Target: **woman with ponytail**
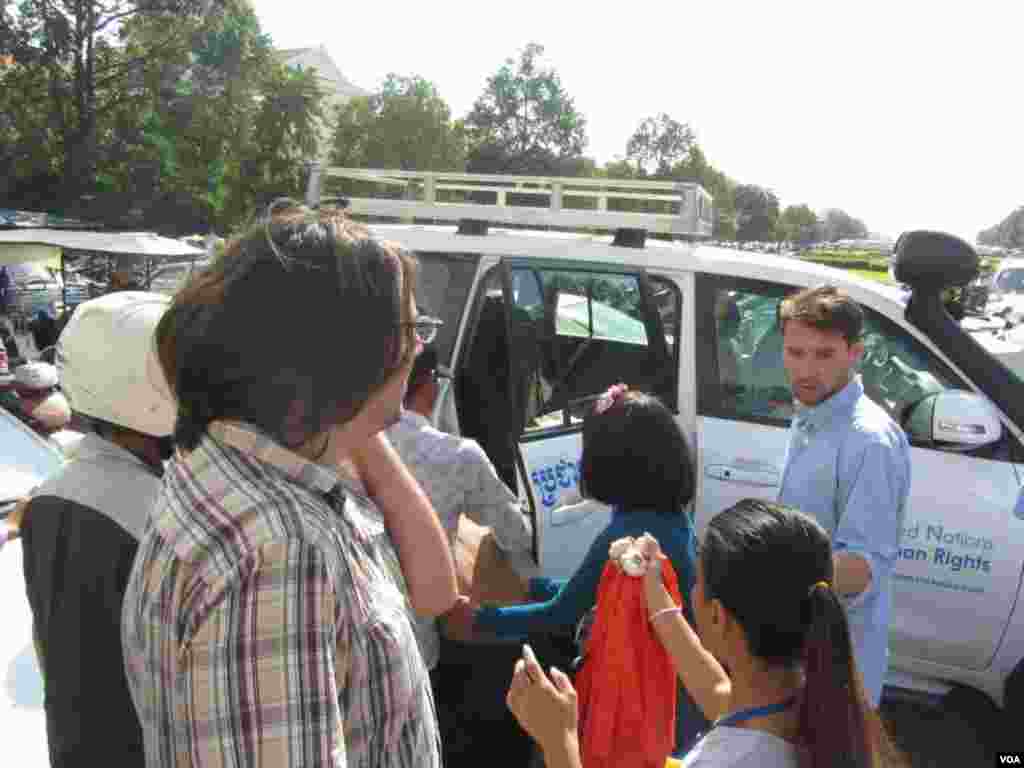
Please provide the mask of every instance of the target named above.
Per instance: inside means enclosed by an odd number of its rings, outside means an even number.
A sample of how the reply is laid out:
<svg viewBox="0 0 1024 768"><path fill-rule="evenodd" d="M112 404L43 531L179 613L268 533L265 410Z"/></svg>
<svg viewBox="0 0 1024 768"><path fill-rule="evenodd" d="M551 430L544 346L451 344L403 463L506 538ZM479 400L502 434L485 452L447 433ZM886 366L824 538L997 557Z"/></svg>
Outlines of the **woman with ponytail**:
<svg viewBox="0 0 1024 768"><path fill-rule="evenodd" d="M725 768L729 766L756 766L760 768L877 768L902 764L890 747L882 722L868 704L852 650L846 615L832 587L833 561L829 536L816 521L794 509L748 498L714 517L708 525L698 559L693 604L697 633L689 624L662 585L659 572L663 556L656 540L645 534L640 543L646 559L645 589L650 619L685 685L713 725L682 762L685 768ZM576 696L566 678L556 674L552 683L532 660L519 661L507 699L520 724L541 744L548 768L579 767L578 746L574 736Z"/></svg>

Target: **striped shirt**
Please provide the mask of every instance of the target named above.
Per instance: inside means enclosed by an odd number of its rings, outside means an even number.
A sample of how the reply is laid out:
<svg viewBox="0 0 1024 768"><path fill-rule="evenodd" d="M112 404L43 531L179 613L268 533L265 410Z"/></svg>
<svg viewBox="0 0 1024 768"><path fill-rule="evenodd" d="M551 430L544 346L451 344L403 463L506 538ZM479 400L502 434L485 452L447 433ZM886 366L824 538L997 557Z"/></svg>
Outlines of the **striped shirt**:
<svg viewBox="0 0 1024 768"><path fill-rule="evenodd" d="M370 513L374 505L331 470L293 454L250 426L216 421L194 451L179 454L169 463L162 490L141 543L125 597L122 632L127 677L144 735L147 766L242 767L252 766L365 766L393 768L440 766L440 745L429 679L419 653L402 592L389 574L397 559Z"/></svg>
<svg viewBox="0 0 1024 768"><path fill-rule="evenodd" d="M439 517L454 555L460 517L464 514L479 525L491 527L498 546L505 552L513 555L528 556L532 553L532 528L530 520L523 512L517 497L500 478L483 449L474 441L439 431L421 414L404 408L399 421L387 430L386 435L408 469L426 494ZM412 617L425 662L433 670L439 661L441 643L437 620L430 618Z"/></svg>

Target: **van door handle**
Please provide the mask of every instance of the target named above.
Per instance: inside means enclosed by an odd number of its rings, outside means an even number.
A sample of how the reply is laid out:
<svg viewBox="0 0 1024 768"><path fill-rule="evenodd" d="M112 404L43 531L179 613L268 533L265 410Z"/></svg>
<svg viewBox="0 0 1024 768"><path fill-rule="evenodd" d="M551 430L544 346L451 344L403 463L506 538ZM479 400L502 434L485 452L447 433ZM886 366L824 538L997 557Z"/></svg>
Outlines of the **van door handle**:
<svg viewBox="0 0 1024 768"><path fill-rule="evenodd" d="M571 497L566 498L563 502L550 511L552 528L573 524L602 509L603 505L592 500L582 500L578 495L574 494L575 498Z"/></svg>
<svg viewBox="0 0 1024 768"><path fill-rule="evenodd" d="M779 471L765 467L751 468L720 464L708 465L705 469L705 474L709 477L720 481L753 486L776 486L780 483Z"/></svg>

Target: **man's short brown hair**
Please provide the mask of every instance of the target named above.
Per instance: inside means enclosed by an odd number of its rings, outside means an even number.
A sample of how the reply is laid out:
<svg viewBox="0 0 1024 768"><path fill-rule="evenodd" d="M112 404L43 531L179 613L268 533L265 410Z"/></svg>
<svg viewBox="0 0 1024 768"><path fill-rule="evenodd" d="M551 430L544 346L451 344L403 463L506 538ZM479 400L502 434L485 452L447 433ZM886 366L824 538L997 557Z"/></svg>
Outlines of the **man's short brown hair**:
<svg viewBox="0 0 1024 768"><path fill-rule="evenodd" d="M777 318L779 330L783 333L786 321L798 321L822 331L839 331L850 345L860 341L863 333L864 313L859 304L837 287L830 284L802 290L783 299L779 304Z"/></svg>

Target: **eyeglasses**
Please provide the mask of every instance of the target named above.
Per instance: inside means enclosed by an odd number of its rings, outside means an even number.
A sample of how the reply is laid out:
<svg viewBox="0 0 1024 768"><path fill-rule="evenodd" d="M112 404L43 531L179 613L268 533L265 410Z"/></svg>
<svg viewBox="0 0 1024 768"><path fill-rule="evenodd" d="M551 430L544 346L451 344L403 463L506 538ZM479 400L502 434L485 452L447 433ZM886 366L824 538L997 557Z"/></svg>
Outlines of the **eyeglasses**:
<svg viewBox="0 0 1024 768"><path fill-rule="evenodd" d="M415 321L401 323L402 328L412 327L419 342L425 345L433 342L437 335L438 329L444 322L437 318L426 316L418 316Z"/></svg>

